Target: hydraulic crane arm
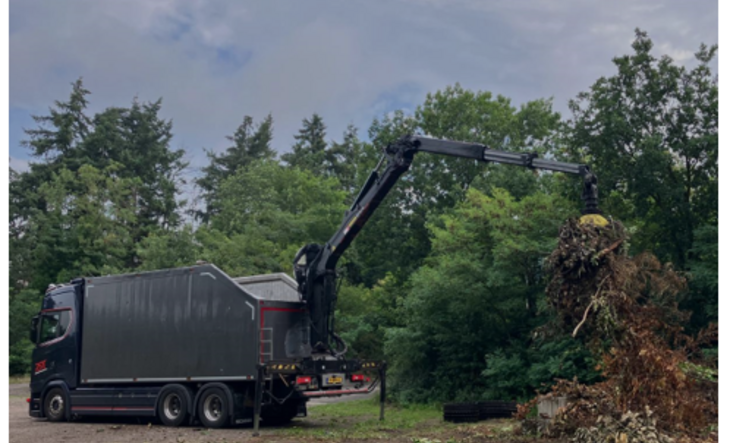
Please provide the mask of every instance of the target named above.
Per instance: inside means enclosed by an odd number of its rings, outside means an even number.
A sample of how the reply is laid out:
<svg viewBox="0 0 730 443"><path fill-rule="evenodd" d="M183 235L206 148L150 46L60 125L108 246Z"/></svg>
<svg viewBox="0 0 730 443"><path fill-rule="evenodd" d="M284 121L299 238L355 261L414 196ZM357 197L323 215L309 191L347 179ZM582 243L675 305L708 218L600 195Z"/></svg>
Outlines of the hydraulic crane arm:
<svg viewBox="0 0 730 443"><path fill-rule="evenodd" d="M481 144L451 141L411 135L403 137L386 147L382 157L346 214L340 227L325 245L310 244L302 248L295 257L294 268L302 299L308 304L311 320L311 343L317 351L330 351L329 341L332 337L341 344L339 354L344 353L344 344L333 332L334 305L336 300L335 281L335 268L338 261L367 221L399 179L409 168L416 153L425 152L488 162L510 164L533 169L541 169L581 175L583 179L583 199L585 203L584 214L599 214L596 177L586 165L562 162L538 158L535 153L515 153L493 150Z"/></svg>

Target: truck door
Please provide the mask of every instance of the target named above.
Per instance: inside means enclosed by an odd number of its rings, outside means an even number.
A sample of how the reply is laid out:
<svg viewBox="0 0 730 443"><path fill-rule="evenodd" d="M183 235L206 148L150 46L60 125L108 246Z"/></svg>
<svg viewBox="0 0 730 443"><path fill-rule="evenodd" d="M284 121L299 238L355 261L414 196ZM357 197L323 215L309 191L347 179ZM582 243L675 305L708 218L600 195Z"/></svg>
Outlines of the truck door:
<svg viewBox="0 0 730 443"><path fill-rule="evenodd" d="M62 379L70 386L75 386L76 363L76 346L72 336L74 321L74 310L69 307L42 310L38 318L38 328L37 345L33 352L33 364L32 371L34 382L43 386L47 380Z"/></svg>

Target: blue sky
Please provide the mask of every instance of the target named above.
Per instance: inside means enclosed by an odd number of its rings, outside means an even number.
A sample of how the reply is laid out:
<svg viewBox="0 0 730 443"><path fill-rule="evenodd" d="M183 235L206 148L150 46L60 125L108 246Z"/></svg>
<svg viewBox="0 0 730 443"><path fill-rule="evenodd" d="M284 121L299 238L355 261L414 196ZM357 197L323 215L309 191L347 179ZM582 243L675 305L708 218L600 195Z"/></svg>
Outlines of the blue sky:
<svg viewBox="0 0 730 443"><path fill-rule="evenodd" d="M584 0L522 1L492 0L293 1L137 0L113 1L83 0L10 0L10 165L23 170L29 156L21 146L22 128L34 126L30 114L45 113L54 100L67 98L71 82L81 75L92 94L90 112L130 103L134 96L146 101L163 97L163 117L174 119L174 148L185 148L194 171L205 163L203 148L219 151L226 147L225 136L232 133L246 114L258 120L272 112L275 124L274 147L281 152L289 150L301 120L316 111L324 116L330 139L338 139L349 122L359 127L363 138L372 119L397 109L412 110L429 93L458 82L468 89L487 90L510 97L515 104L542 97L554 97L556 109L565 113L567 101L590 86L600 75L612 75L611 57L630 52L634 27L648 31L658 54L668 54L681 63L690 64L701 41L712 45L718 41L717 1L698 0L593 2Z"/></svg>

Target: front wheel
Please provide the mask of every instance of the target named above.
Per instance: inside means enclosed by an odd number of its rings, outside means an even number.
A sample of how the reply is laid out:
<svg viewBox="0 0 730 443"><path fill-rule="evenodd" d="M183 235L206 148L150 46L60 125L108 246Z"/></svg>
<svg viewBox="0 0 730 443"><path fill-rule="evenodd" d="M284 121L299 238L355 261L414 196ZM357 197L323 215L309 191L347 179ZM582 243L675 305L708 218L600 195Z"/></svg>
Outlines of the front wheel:
<svg viewBox="0 0 730 443"><path fill-rule="evenodd" d="M49 421L58 422L66 419L66 403L63 389L59 388L52 388L46 395L44 401L44 412Z"/></svg>
<svg viewBox="0 0 730 443"><path fill-rule="evenodd" d="M225 426L229 416L230 406L227 399L226 393L221 388L210 388L203 393L199 400L198 407L198 417L203 425L208 428L220 428Z"/></svg>

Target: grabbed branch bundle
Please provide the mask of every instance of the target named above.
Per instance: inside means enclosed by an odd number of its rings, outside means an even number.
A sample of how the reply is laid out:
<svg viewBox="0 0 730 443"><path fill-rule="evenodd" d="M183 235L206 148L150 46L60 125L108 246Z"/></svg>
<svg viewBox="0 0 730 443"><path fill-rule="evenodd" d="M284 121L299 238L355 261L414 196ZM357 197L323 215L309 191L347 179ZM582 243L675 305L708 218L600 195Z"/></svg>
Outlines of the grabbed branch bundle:
<svg viewBox="0 0 730 443"><path fill-rule="evenodd" d="M656 436L656 442L673 435L683 438L713 437L711 432L717 424L717 398L716 363L703 355L702 348L716 344L717 334L714 325L692 337L683 330L690 314L678 310L678 297L686 288L686 279L667 264L663 264L649 252L631 257L628 253L628 235L621 222L611 221L605 226L582 224L577 220L569 220L561 227L558 246L549 258L551 279L547 288L548 303L556 310L559 325L576 338L582 340L596 357L603 380L595 385L583 385L574 380L558 382L550 395L568 397L568 406L560 411L551 423L551 433L585 437L602 431L623 434L631 441L642 428ZM626 421L627 414L639 414L646 418L637 429L609 430L608 422L618 426Z"/></svg>

